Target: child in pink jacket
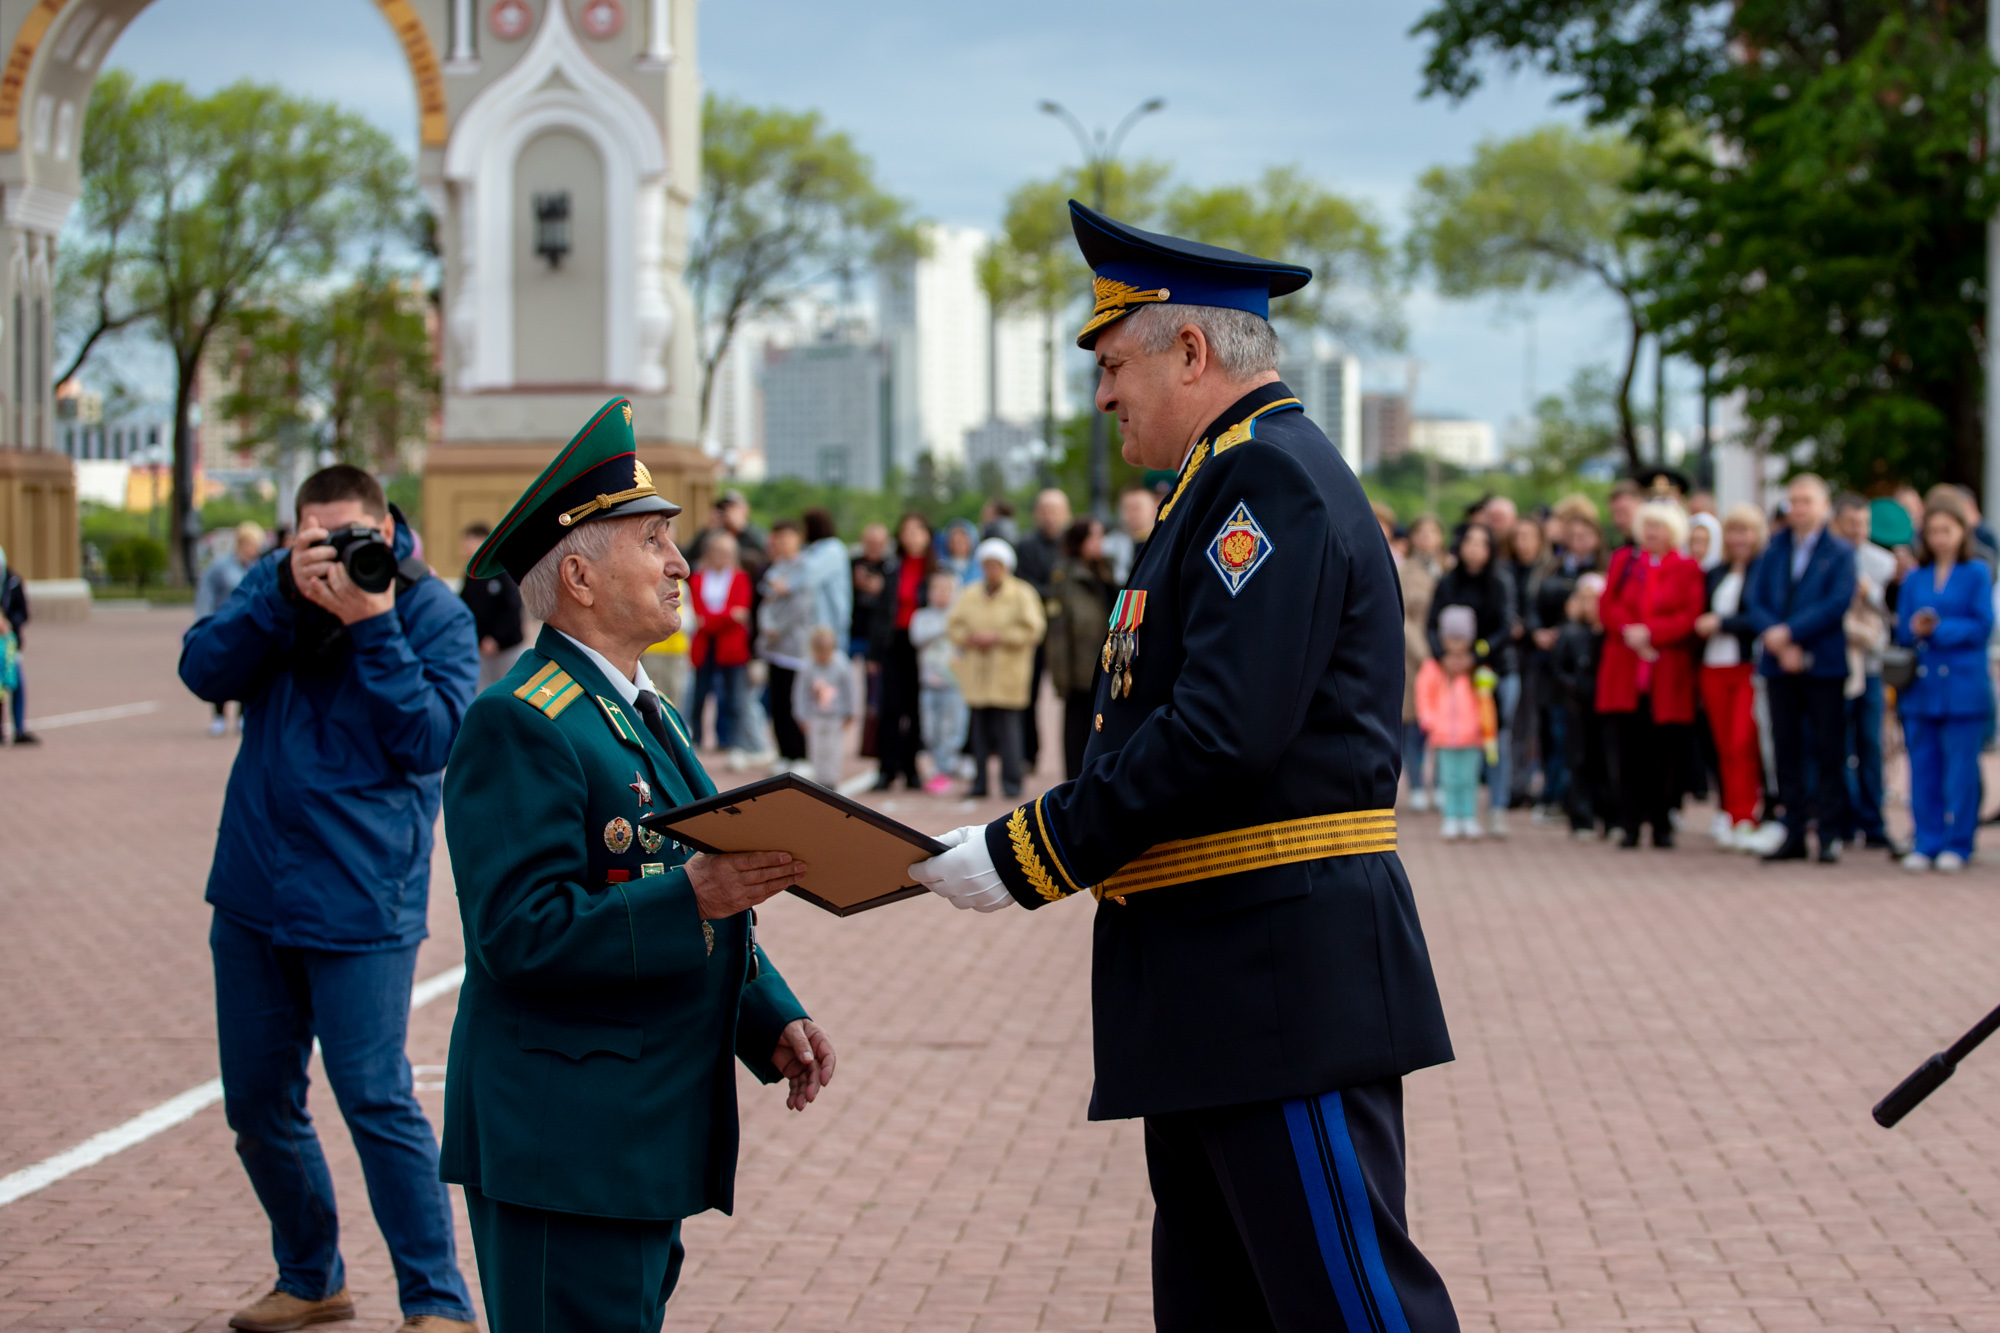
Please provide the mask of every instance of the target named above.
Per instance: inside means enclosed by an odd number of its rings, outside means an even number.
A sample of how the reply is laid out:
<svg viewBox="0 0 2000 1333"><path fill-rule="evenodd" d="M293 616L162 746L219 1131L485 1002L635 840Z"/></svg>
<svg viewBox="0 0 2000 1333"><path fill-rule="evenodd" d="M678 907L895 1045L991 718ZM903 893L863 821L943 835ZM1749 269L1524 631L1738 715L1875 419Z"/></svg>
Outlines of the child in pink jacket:
<svg viewBox="0 0 2000 1333"><path fill-rule="evenodd" d="M1485 741L1481 703L1474 681L1476 621L1471 607L1453 606L1445 608L1438 619L1442 654L1423 663L1415 684L1415 712L1428 744L1436 754L1444 839L1479 838L1482 834L1477 820L1477 803Z"/></svg>

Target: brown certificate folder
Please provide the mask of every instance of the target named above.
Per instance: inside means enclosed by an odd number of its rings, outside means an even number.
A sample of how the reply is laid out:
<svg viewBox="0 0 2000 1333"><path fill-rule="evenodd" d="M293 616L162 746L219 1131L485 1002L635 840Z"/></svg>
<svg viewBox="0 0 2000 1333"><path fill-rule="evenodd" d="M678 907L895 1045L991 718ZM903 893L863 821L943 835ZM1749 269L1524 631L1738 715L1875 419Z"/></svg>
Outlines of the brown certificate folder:
<svg viewBox="0 0 2000 1333"><path fill-rule="evenodd" d="M842 917L929 892L911 881L909 865L946 851L944 844L797 774L782 774L673 809L641 817L639 823L705 853L785 851L808 864L807 883L788 891Z"/></svg>

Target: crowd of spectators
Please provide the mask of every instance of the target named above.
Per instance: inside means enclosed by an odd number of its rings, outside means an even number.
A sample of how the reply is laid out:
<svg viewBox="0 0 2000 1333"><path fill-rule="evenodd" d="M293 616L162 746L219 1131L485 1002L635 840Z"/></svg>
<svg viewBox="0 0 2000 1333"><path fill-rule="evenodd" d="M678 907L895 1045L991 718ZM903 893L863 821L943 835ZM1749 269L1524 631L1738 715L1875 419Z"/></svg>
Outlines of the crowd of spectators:
<svg viewBox="0 0 2000 1333"><path fill-rule="evenodd" d="M1685 496L1664 472L1612 488L1607 530L1593 501L1579 494L1525 517L1505 497L1474 504L1447 543L1444 523L1428 514L1401 529L1386 508L1377 510L1399 558L1406 615L1405 772L1412 811L1441 810L1447 838L1508 836L1507 810L1532 808L1536 822L1567 821L1576 837L1617 837L1622 848L1673 847L1688 802L1716 798L1710 835L1718 846L1775 861L1811 858L1832 863L1852 846L1886 850L1910 871L1959 871L1971 856L1981 803L1979 753L1994 740L1995 698L1988 651L1994 628L1995 545L1970 491L1947 485L1870 502L1807 474L1794 478L1774 513L1740 505L1719 516L1709 495ZM1884 752L1906 751L1914 840L1896 843L1884 819ZM1482 821L1472 795L1482 781L1488 796Z"/></svg>
<svg viewBox="0 0 2000 1333"><path fill-rule="evenodd" d="M921 513L904 513L892 527L870 522L845 542L827 510L815 508L758 530L741 493L725 490L706 523L683 538L691 567L684 633L647 656L655 680L673 680L670 659L684 659L688 685L672 692L700 740L722 749L727 767L806 772L833 784L851 738L877 764L874 786L986 795L997 761L999 790L1012 797L1041 760L1044 737L1033 707L1046 679L1063 705L1061 743L1065 775L1080 769L1111 607L1150 535L1160 496L1137 486L1120 497L1115 532L1096 519L1075 519L1065 492L1051 487L1036 496L1025 532L1004 500L989 502L977 523L959 517L935 528Z"/></svg>

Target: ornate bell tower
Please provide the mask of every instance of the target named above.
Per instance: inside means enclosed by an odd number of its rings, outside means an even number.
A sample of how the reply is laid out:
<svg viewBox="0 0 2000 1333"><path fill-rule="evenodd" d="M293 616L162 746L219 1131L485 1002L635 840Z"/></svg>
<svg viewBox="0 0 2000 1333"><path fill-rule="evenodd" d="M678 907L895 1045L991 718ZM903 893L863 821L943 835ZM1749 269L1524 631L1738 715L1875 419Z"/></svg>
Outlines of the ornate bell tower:
<svg viewBox="0 0 2000 1333"><path fill-rule="evenodd" d="M458 533L472 520L495 521L606 396L631 395L642 456L664 494L699 514L712 500L715 466L696 446L699 412L692 307L683 278L689 210L700 181L700 91L695 69L696 0L372 0L399 40L415 86L419 117L418 178L436 215L444 268L444 321L438 337L445 392L440 438L432 441L424 484L424 548L440 572L457 574ZM90 87L117 36L151 0L0 0L0 369L0 540L15 568L82 603L73 465L55 446L52 374L55 242L80 191L77 161Z"/></svg>
<svg viewBox="0 0 2000 1333"><path fill-rule="evenodd" d="M714 467L696 446L699 418L692 307L684 281L688 212L698 185L700 93L694 67L694 0L440 0L448 46L441 73L450 131L441 149L426 147L420 169L445 241L443 368L446 389L442 438L431 450L425 481L425 544L440 570L466 522L496 520L605 396L630 394L642 456L665 494L698 514L712 499Z"/></svg>

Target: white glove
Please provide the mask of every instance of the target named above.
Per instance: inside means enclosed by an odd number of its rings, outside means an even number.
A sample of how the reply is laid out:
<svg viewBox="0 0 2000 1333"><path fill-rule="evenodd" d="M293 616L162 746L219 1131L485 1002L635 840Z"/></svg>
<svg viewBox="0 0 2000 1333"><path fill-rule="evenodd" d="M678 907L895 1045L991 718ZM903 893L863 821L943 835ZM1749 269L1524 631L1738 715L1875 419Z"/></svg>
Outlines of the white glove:
<svg viewBox="0 0 2000 1333"><path fill-rule="evenodd" d="M993 865L986 843L984 824L960 827L936 839L949 850L910 867L911 878L953 903L957 908L986 912L999 910L1016 902Z"/></svg>

